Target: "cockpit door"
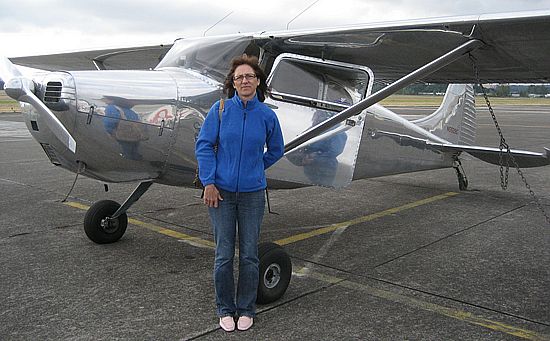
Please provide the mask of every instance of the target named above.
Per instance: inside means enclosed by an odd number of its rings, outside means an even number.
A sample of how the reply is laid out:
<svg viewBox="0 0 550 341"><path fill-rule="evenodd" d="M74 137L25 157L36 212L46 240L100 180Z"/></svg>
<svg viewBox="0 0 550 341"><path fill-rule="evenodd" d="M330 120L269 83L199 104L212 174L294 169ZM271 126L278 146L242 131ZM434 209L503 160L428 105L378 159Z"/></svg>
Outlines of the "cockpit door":
<svg viewBox="0 0 550 341"><path fill-rule="evenodd" d="M368 95L372 89L373 78L371 70L362 66L291 54L281 54L275 61L268 79L269 95L265 102L274 109L282 126L285 143L289 142L306 130L328 119ZM287 153L285 157L268 170L268 178L304 184L311 184L337 188L347 186L352 180L357 155L363 129L364 112L339 124L297 148Z"/></svg>

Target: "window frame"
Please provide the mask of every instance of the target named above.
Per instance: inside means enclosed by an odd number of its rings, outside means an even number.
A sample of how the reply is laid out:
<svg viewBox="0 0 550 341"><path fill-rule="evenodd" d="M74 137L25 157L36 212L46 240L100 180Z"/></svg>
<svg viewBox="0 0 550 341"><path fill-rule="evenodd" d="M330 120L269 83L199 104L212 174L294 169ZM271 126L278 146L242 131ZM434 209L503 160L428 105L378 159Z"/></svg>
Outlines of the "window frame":
<svg viewBox="0 0 550 341"><path fill-rule="evenodd" d="M374 75L371 69L365 66L329 60L306 56L288 53L283 53L276 58L267 81L269 97L274 100L288 102L315 108L337 111L342 111L354 103L347 104L333 102L314 98L306 97L294 94L273 90L272 85L273 80L282 62L287 61L296 61L304 63L318 64L328 68L332 67L348 69L357 72L364 72L368 78L367 85L359 100L362 100L371 94L374 80ZM326 87L332 80L324 78L323 83L323 91L327 91Z"/></svg>

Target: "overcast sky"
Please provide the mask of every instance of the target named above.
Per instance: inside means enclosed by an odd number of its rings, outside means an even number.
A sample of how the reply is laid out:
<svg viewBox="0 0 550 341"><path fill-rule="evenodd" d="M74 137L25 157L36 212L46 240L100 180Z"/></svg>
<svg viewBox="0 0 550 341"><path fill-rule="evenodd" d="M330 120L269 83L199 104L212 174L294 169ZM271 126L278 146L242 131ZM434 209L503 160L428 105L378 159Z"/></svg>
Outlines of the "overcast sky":
<svg viewBox="0 0 550 341"><path fill-rule="evenodd" d="M200 1L186 0L124 0L94 1L59 0L0 0L0 55L10 57L127 46L153 45L173 42L176 38L202 36L205 30L230 13L226 19L207 32L208 36L242 32L285 30L288 22L316 0L228 1L224 2L207 0ZM290 29L314 28L387 21L434 17L530 10L550 9L550 0L400 0L320 0L290 24Z"/></svg>

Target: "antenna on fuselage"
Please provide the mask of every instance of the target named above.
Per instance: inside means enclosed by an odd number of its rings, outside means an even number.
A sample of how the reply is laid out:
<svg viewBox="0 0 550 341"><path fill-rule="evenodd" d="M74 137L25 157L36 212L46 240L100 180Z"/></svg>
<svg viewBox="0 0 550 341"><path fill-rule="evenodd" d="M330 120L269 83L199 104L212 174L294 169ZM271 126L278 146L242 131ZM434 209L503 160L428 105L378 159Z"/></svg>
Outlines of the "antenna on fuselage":
<svg viewBox="0 0 550 341"><path fill-rule="evenodd" d="M287 23L286 29L288 30L289 28L290 23L292 22L305 12L308 10L320 0L317 0L312 3L306 8L292 19Z"/></svg>
<svg viewBox="0 0 550 341"><path fill-rule="evenodd" d="M221 22L233 13L233 11L230 12L218 21L213 25L203 32L203 37L205 36L207 32Z"/></svg>

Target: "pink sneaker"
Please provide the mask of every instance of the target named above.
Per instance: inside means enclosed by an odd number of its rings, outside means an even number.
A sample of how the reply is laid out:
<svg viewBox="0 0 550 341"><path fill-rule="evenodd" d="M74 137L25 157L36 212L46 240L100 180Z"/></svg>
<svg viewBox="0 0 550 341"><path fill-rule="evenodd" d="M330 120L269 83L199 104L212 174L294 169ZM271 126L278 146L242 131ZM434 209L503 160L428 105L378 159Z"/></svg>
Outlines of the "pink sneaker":
<svg viewBox="0 0 550 341"><path fill-rule="evenodd" d="M246 316L240 316L238 320L237 325L238 330L243 331L245 331L249 329L253 324L253 318Z"/></svg>
<svg viewBox="0 0 550 341"><path fill-rule="evenodd" d="M220 318L219 324L222 329L227 332L231 332L235 330L235 322L232 316L225 316Z"/></svg>

